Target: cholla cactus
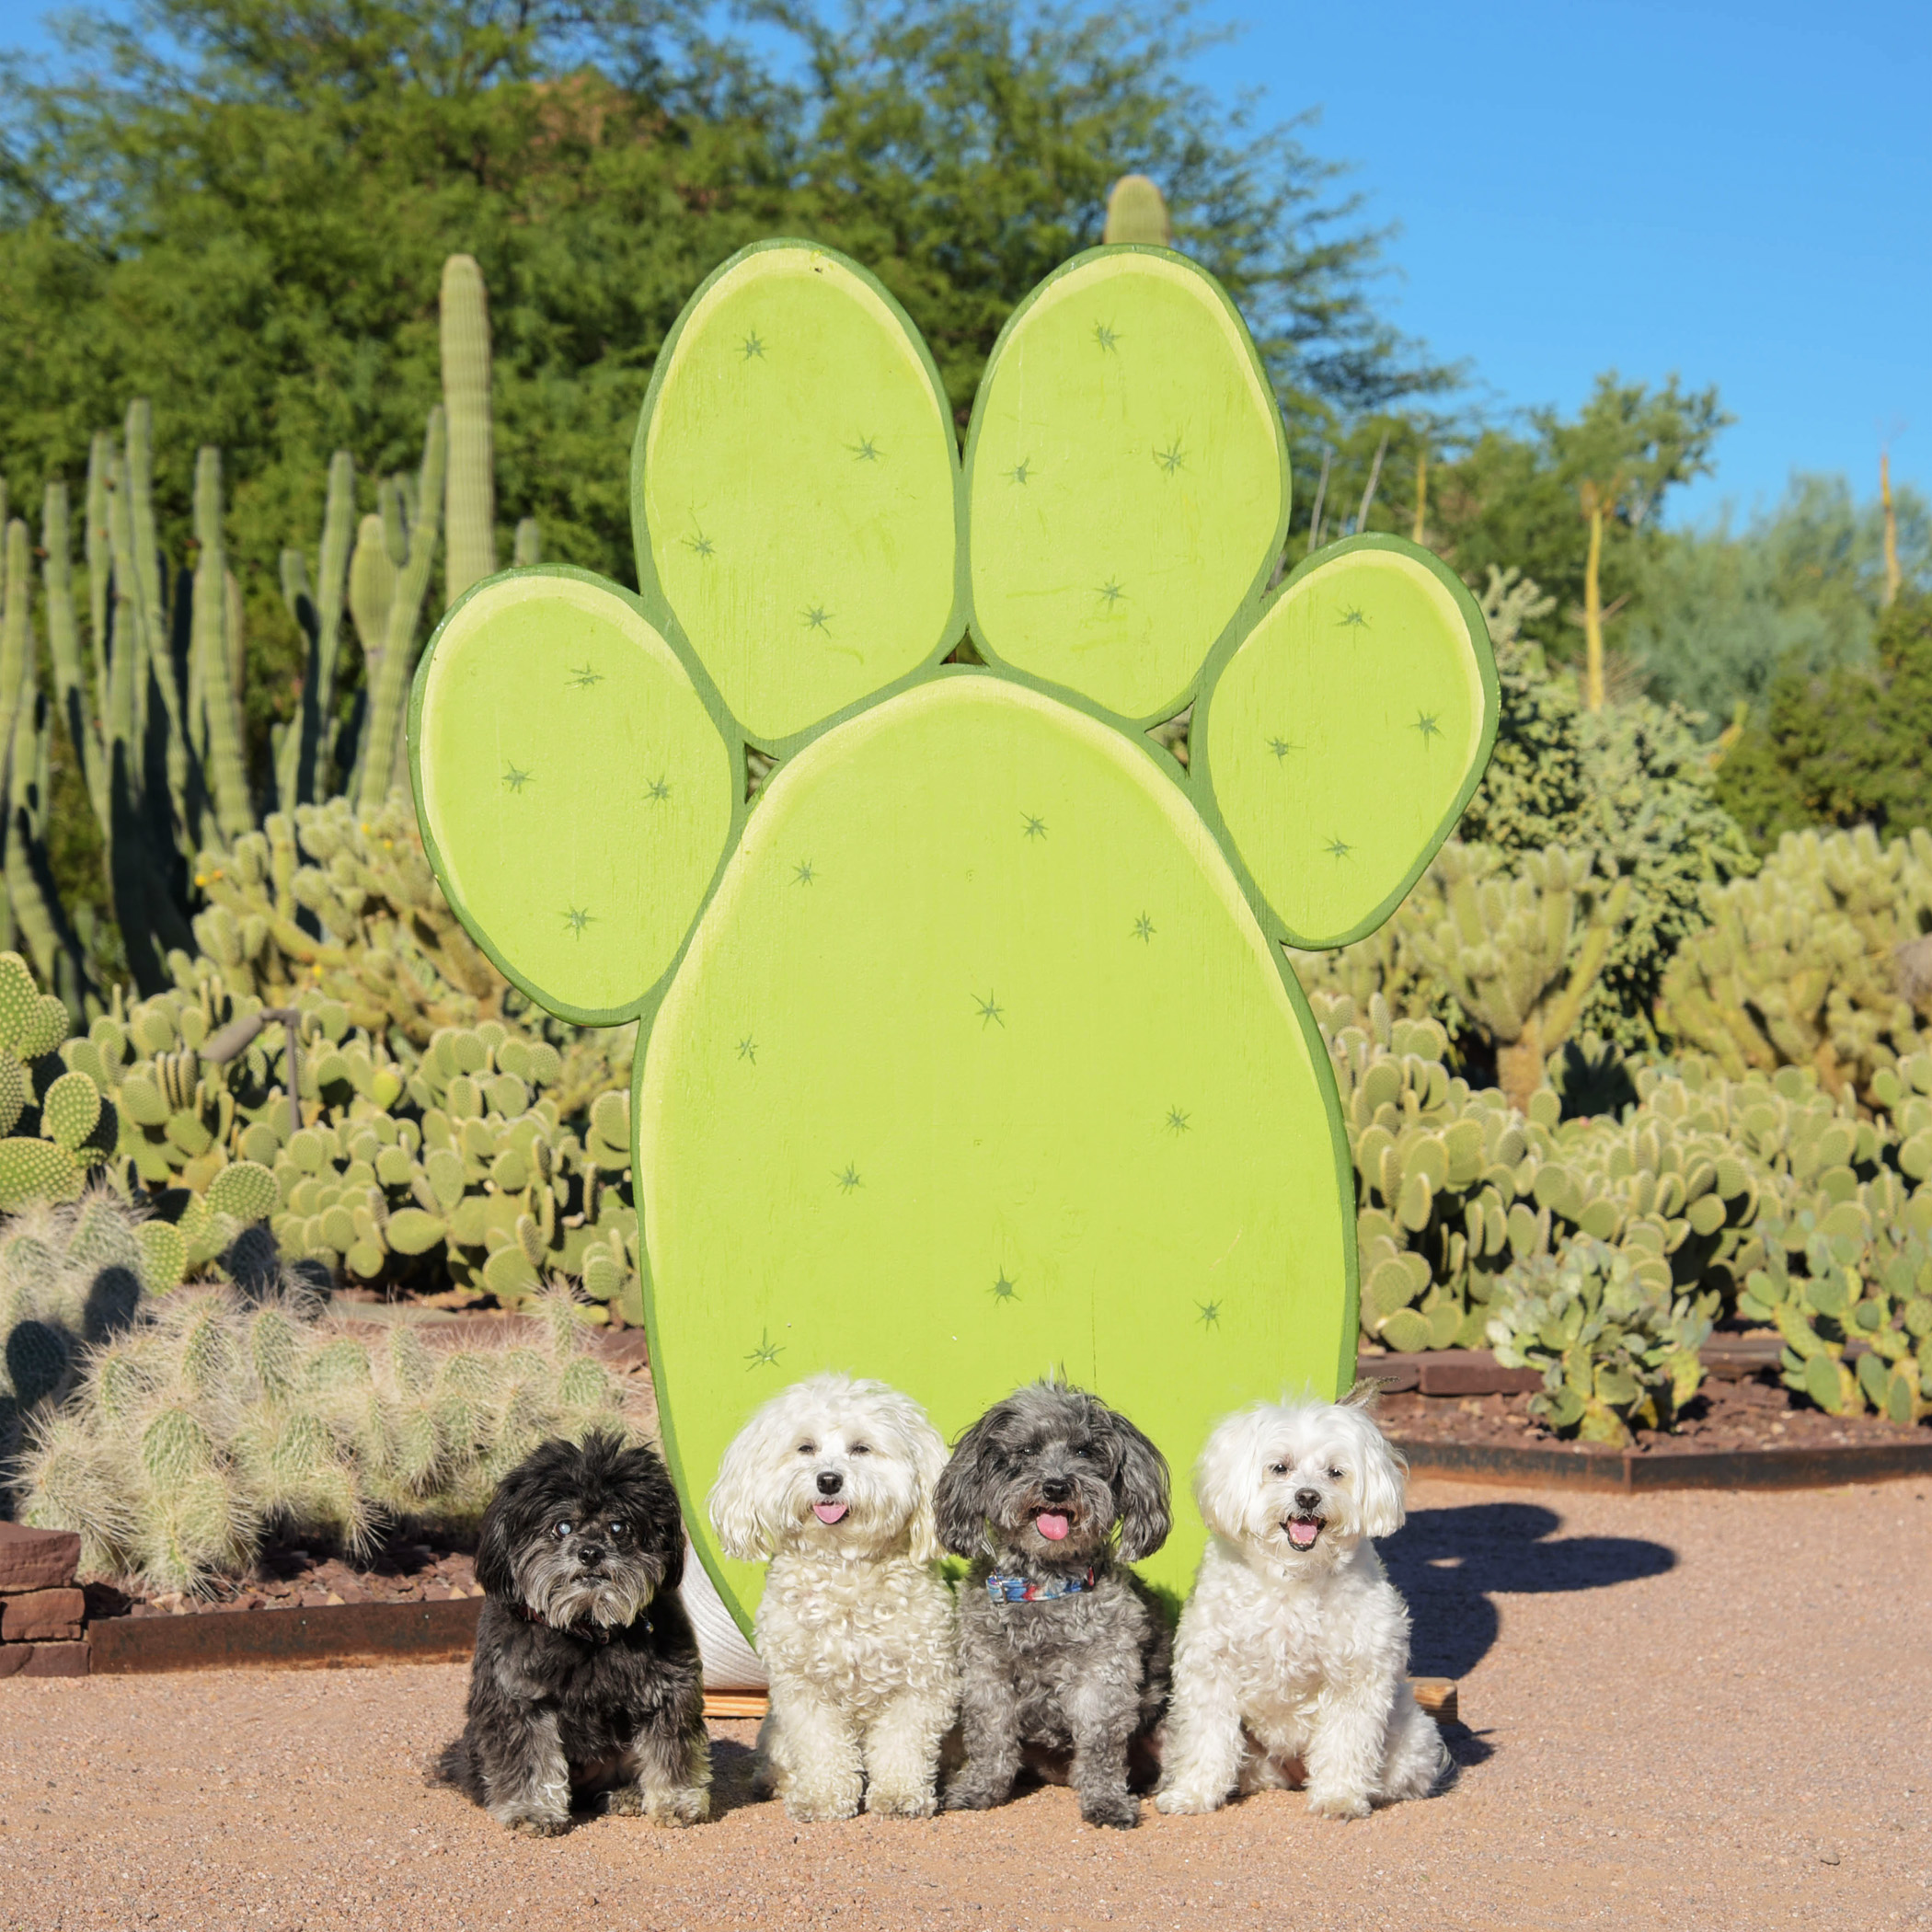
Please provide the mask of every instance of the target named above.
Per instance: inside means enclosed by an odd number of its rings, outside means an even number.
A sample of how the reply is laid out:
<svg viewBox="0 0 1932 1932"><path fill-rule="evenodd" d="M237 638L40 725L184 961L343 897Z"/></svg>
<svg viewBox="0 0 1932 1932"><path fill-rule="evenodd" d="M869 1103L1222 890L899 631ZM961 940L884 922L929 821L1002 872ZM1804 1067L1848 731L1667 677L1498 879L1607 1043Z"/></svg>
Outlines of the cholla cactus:
<svg viewBox="0 0 1932 1932"><path fill-rule="evenodd" d="M193 1592L246 1572L271 1527L357 1548L385 1518L458 1527L475 1522L501 1477L544 1438L627 1422L618 1383L590 1351L567 1290L546 1297L537 1334L446 1350L429 1345L418 1327L398 1323L385 1336L314 1317L313 1303L290 1291L254 1303L219 1286L170 1296L155 1316L94 1352L65 1408L37 1427L22 1468L26 1522L81 1534L83 1567Z"/></svg>
<svg viewBox="0 0 1932 1932"><path fill-rule="evenodd" d="M1639 1276L1628 1257L1590 1238L1574 1243L1559 1259L1530 1262L1506 1277L1487 1328L1500 1363L1541 1369L1546 1386L1530 1405L1556 1432L1621 1446L1631 1441L1631 1422L1660 1428L1696 1394L1703 1377L1697 1351L1710 1332L1717 1298L1662 1294Z"/></svg>

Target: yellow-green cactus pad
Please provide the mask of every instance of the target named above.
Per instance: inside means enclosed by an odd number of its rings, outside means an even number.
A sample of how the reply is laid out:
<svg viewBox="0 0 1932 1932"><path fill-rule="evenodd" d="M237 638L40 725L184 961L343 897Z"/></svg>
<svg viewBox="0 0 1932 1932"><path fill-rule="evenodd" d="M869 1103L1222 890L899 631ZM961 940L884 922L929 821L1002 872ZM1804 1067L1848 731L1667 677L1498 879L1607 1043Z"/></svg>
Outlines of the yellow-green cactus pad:
<svg viewBox="0 0 1932 1932"><path fill-rule="evenodd" d="M584 574L549 568L504 576L480 585L444 619L419 675L409 730L423 833L450 901L472 933L517 984L555 1011L591 1024L632 1014L672 963L711 881L733 826L742 788L741 761L718 730L687 669L631 597Z"/></svg>
<svg viewBox="0 0 1932 1932"><path fill-rule="evenodd" d="M1292 943L1309 949L1344 945L1383 923L1459 818L1484 769L1497 728L1497 683L1485 625L1465 585L1432 556L1397 538L1366 535L1323 550L1285 582L1251 630L1219 654L1194 730L1195 780L1207 787L1239 857Z"/></svg>
<svg viewBox="0 0 1932 1932"><path fill-rule="evenodd" d="M1288 462L1281 415L1246 328L1217 285L1178 254L1123 247L1082 255L1041 285L1011 318L991 359L975 408L967 461L973 635L989 660L1075 693L1122 719L1148 724L1180 710L1213 644L1265 582L1279 555L1289 506Z"/></svg>
<svg viewBox="0 0 1932 1932"><path fill-rule="evenodd" d="M836 254L796 242L748 249L719 270L695 297L659 358L638 434L633 489L639 561L750 738L774 749L939 658L957 638L958 459L950 413L931 360L895 303L873 279Z"/></svg>
<svg viewBox="0 0 1932 1932"><path fill-rule="evenodd" d="M918 686L827 734L779 769L762 798L653 1025L635 1109L659 1402L686 1496L703 1495L725 1444L757 1403L796 1377L825 1368L857 1369L913 1390L950 1434L1024 1378L1061 1370L1122 1409L1167 1448L1181 1478L1214 1418L1238 1404L1309 1385L1328 1395L1353 1376L1349 1218L1336 1210L1347 1157L1306 1014L1219 850L1179 789L1144 748L1081 712L993 675L957 674ZM1146 1573L1182 1589L1202 1547L1191 1504L1178 1498L1179 1528ZM755 1602L755 1572L728 1575L742 1609Z"/></svg>

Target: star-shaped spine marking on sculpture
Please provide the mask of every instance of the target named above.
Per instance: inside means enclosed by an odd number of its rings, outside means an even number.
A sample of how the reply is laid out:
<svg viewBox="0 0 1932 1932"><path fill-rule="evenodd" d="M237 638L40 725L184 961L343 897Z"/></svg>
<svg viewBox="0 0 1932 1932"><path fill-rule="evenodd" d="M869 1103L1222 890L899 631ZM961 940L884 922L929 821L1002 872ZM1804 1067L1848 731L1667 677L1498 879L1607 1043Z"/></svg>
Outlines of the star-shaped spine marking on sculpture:
<svg viewBox="0 0 1932 1932"><path fill-rule="evenodd" d="M1029 483L1031 473L1031 458L1028 457L1023 459L1013 468L1006 473L1012 482L1022 487Z"/></svg>
<svg viewBox="0 0 1932 1932"><path fill-rule="evenodd" d="M821 605L813 605L803 609L801 618L806 627L823 630L828 629L832 615Z"/></svg>
<svg viewBox="0 0 1932 1932"><path fill-rule="evenodd" d="M1442 735L1441 728L1436 715L1419 711L1415 722L1411 728L1419 731L1425 744L1434 736Z"/></svg>
<svg viewBox="0 0 1932 1932"><path fill-rule="evenodd" d="M1184 454L1179 440L1176 436L1166 450L1156 450L1153 453L1155 460L1166 477L1170 477L1184 466Z"/></svg>
<svg viewBox="0 0 1932 1932"><path fill-rule="evenodd" d="M581 940L589 924L593 922L593 917L586 909L569 908L562 915L565 925L574 937Z"/></svg>
<svg viewBox="0 0 1932 1932"><path fill-rule="evenodd" d="M1165 1123L1167 1130L1177 1134L1188 1132L1190 1128L1190 1114L1178 1106L1169 1108Z"/></svg>
<svg viewBox="0 0 1932 1932"><path fill-rule="evenodd" d="M1028 839L1043 838L1047 835L1047 827L1043 818L1032 815L1022 814L1024 834Z"/></svg>
<svg viewBox="0 0 1932 1932"><path fill-rule="evenodd" d="M1300 748L1296 743L1278 736L1270 739L1267 742L1268 748L1279 763L1284 761L1287 756Z"/></svg>
<svg viewBox="0 0 1932 1932"><path fill-rule="evenodd" d="M1143 913L1136 921L1133 927L1133 936L1145 943L1150 943L1156 930L1149 914Z"/></svg>
<svg viewBox="0 0 1932 1932"><path fill-rule="evenodd" d="M748 1035L742 1039L738 1044L738 1057L753 1064L756 1061L756 1043L753 1037Z"/></svg>
<svg viewBox="0 0 1932 1932"><path fill-rule="evenodd" d="M1004 1008L997 1003L995 995L991 991L983 1000L975 994L972 997L983 1028L987 1022L997 1022L1004 1029Z"/></svg>
<svg viewBox="0 0 1932 1932"><path fill-rule="evenodd" d="M1098 589L1097 594L1103 602L1108 609L1111 610L1125 595L1124 589L1117 580L1110 580Z"/></svg>
<svg viewBox="0 0 1932 1932"><path fill-rule="evenodd" d="M1338 619L1338 625L1342 627L1369 628L1369 621L1364 612L1358 606L1352 606L1344 610Z"/></svg>
<svg viewBox="0 0 1932 1932"><path fill-rule="evenodd" d="M654 803L668 800L672 793L667 776L661 776L655 780L650 782L647 787L647 798Z"/></svg>
<svg viewBox="0 0 1932 1932"><path fill-rule="evenodd" d="M793 868L795 883L810 886L814 882L815 876L812 862L808 859L799 862Z"/></svg>
<svg viewBox="0 0 1932 1932"><path fill-rule="evenodd" d="M1016 1282L1007 1277L1003 1268L991 1290L996 1304L1018 1299Z"/></svg>
<svg viewBox="0 0 1932 1932"><path fill-rule="evenodd" d="M882 453L875 443L869 437L862 437L857 443L846 445L852 452L857 462L878 462Z"/></svg>
<svg viewBox="0 0 1932 1932"><path fill-rule="evenodd" d="M843 1192L849 1194L863 1184L855 1162L848 1162L845 1167L835 1174L834 1178Z"/></svg>
<svg viewBox="0 0 1932 1932"><path fill-rule="evenodd" d="M528 771L516 768L513 764L507 766L501 782L514 793L520 793L525 785L531 781L532 774Z"/></svg>
<svg viewBox="0 0 1932 1932"><path fill-rule="evenodd" d="M1116 350L1120 338L1114 330L1106 324L1096 323L1093 333L1095 341L1103 351L1112 351Z"/></svg>
<svg viewBox="0 0 1932 1932"><path fill-rule="evenodd" d="M581 667L569 667L569 681L572 688L588 689L604 681L604 675L588 663Z"/></svg>
<svg viewBox="0 0 1932 1932"><path fill-rule="evenodd" d="M1220 1304L1216 1301L1195 1304L1199 1312L1198 1318L1204 1327L1217 1327L1220 1317Z"/></svg>
<svg viewBox="0 0 1932 1932"><path fill-rule="evenodd" d="M765 346L761 339L754 330L745 338L742 345L742 359L748 361L754 358L763 359L765 355Z"/></svg>
<svg viewBox="0 0 1932 1932"><path fill-rule="evenodd" d="M715 554L715 544L700 528L696 530L694 535L683 540L685 547L700 559L710 559Z"/></svg>
<svg viewBox="0 0 1932 1932"><path fill-rule="evenodd" d="M1349 855L1354 847L1336 834L1323 848L1326 853L1339 860Z"/></svg>
<svg viewBox="0 0 1932 1932"><path fill-rule="evenodd" d="M776 1365L778 1356L783 1351L784 1345L771 1343L767 1328L761 1331L761 1340L746 1356L748 1371L762 1365Z"/></svg>

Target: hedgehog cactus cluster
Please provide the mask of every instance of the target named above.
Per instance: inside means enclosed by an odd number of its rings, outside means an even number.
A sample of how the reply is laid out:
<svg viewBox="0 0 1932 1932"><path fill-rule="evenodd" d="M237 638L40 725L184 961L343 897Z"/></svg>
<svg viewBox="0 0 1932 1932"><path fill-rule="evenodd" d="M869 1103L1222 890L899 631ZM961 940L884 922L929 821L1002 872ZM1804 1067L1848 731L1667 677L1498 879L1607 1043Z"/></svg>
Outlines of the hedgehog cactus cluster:
<svg viewBox="0 0 1932 1932"><path fill-rule="evenodd" d="M90 1356L71 1400L38 1423L21 1469L24 1522L81 1534L83 1569L141 1577L152 1586L201 1592L215 1578L246 1574L267 1535L275 1530L360 1548L385 1521L457 1526L474 1523L501 1476L543 1439L627 1420L619 1383L586 1345L568 1296L549 1297L541 1322L488 1345L435 1346L417 1323L361 1329L313 1317L312 1303L283 1294L252 1301L219 1287L177 1294Z"/></svg>
<svg viewBox="0 0 1932 1932"><path fill-rule="evenodd" d="M1709 1335L1719 1296L1662 1294L1640 1275L1630 1253L1589 1237L1571 1243L1559 1259L1542 1256L1508 1271L1485 1330L1501 1364L1541 1370L1545 1384L1529 1407L1558 1432L1621 1446L1631 1441L1631 1424L1660 1429L1696 1394L1703 1380L1698 1350Z"/></svg>
<svg viewBox="0 0 1932 1932"><path fill-rule="evenodd" d="M1706 892L1708 926L1685 940L1665 976L1658 1007L1659 1025L1681 1041L1711 1055L1733 1078L1788 1066L1811 1067L1834 1089L1847 1084L1869 1097L1877 1075L1916 1050L1919 1028L1932 1019L1932 834L1922 828L1883 845L1869 826L1849 832L1787 834L1758 876Z"/></svg>

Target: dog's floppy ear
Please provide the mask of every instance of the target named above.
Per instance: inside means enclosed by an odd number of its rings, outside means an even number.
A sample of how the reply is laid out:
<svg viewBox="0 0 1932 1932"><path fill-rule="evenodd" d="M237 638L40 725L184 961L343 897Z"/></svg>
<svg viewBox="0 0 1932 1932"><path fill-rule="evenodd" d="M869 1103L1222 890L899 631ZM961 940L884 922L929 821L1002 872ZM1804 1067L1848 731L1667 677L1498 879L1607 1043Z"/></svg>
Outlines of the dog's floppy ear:
<svg viewBox="0 0 1932 1932"><path fill-rule="evenodd" d="M1108 1409L1108 1432L1115 1458L1114 1493L1121 1524L1118 1556L1125 1562L1138 1561L1160 1549L1171 1529L1168 1467L1162 1454L1142 1432L1119 1414Z"/></svg>
<svg viewBox="0 0 1932 1932"><path fill-rule="evenodd" d="M1353 1410L1358 1439L1360 1532L1366 1538L1374 1539L1392 1535L1400 1529L1405 1519L1407 1461L1365 1414Z"/></svg>
<svg viewBox="0 0 1932 1932"><path fill-rule="evenodd" d="M911 1558L917 1564L937 1562L943 1553L937 1532L935 1501L937 1488L949 1463L945 1443L922 1409L909 1400L901 1425L918 1485L917 1498L908 1529Z"/></svg>
<svg viewBox="0 0 1932 1932"><path fill-rule="evenodd" d="M991 1505L989 1454L995 1422L999 1411L997 1407L981 1417L958 1442L933 1488L932 1514L938 1545L955 1554L970 1558L979 1553L983 1541L985 1521Z"/></svg>
<svg viewBox="0 0 1932 1932"><path fill-rule="evenodd" d="M677 1492L663 1461L650 1445L641 1443L627 1444L619 1435L603 1437L617 1495L629 1519L639 1547L661 1568L656 1592L661 1594L674 1592L681 1583L687 1543Z"/></svg>
<svg viewBox="0 0 1932 1932"><path fill-rule="evenodd" d="M773 1554L773 1528L766 1512L765 1485L770 1472L771 1441L778 1420L774 1403L760 1409L727 1447L707 1501L707 1510L726 1557L743 1561L767 1560Z"/></svg>

